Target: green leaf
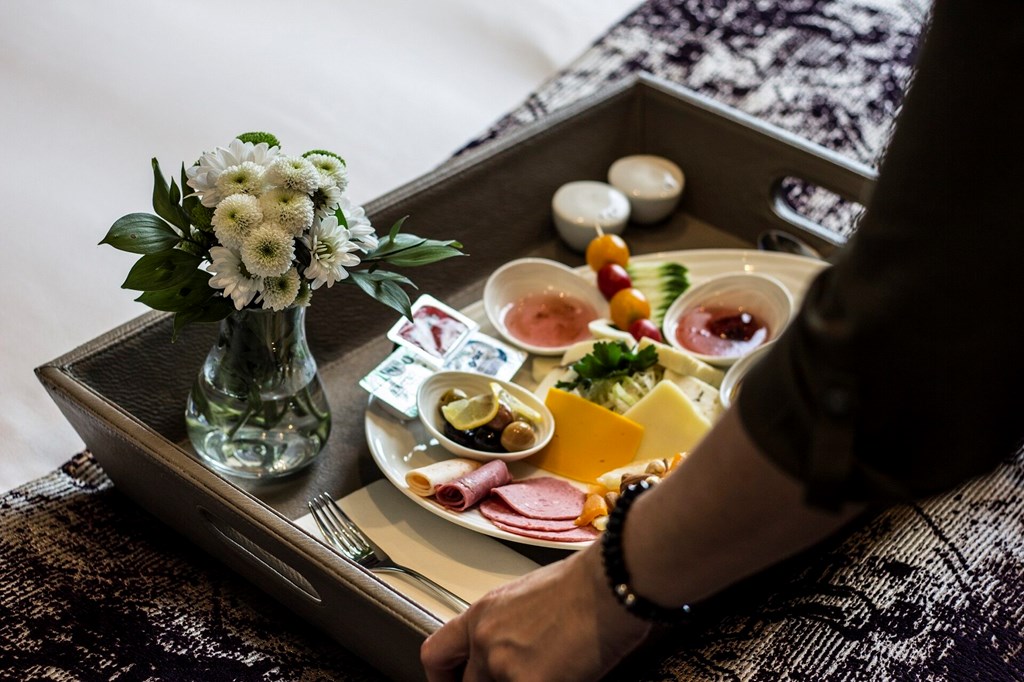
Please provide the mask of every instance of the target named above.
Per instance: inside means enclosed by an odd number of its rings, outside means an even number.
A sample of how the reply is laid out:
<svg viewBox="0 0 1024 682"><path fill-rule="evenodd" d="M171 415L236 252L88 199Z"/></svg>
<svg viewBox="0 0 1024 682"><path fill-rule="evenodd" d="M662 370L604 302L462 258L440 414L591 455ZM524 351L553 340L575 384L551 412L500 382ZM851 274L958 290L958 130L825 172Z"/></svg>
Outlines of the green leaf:
<svg viewBox="0 0 1024 682"><path fill-rule="evenodd" d="M389 232L389 240L394 241L399 233L401 229L408 217L407 215L401 218L394 223L391 228Z"/></svg>
<svg viewBox="0 0 1024 682"><path fill-rule="evenodd" d="M451 241L424 240L424 242L396 253L385 256L381 259L390 265L401 267L412 267L426 265L454 257L467 255L458 249L462 244Z"/></svg>
<svg viewBox="0 0 1024 682"><path fill-rule="evenodd" d="M212 322L221 320L228 316L235 308L229 298L215 296L202 305L189 310L176 313L173 319L172 344L182 329L190 323L199 322Z"/></svg>
<svg viewBox="0 0 1024 682"><path fill-rule="evenodd" d="M212 275L204 271L196 270L189 279L173 287L157 290L146 291L135 300L157 310L172 312L184 312L203 305L218 292L207 284Z"/></svg>
<svg viewBox="0 0 1024 682"><path fill-rule="evenodd" d="M416 286L412 280L406 276L399 273L377 269L365 271L350 271L350 275L357 273L361 276L366 277L373 281L390 281L411 286L415 288Z"/></svg>
<svg viewBox="0 0 1024 682"><path fill-rule="evenodd" d="M184 163L182 163L180 175L180 188L184 196L181 202L183 212L189 219L192 224L202 229L204 229L209 226L209 219L202 225L201 221L197 222L195 215L196 206L201 206L198 196L192 195L192 190L188 183L188 177Z"/></svg>
<svg viewBox="0 0 1024 682"><path fill-rule="evenodd" d="M178 249L174 249L151 254L143 255L132 268L121 288L143 291L158 290L177 286L187 281L203 262L203 258Z"/></svg>
<svg viewBox="0 0 1024 682"><path fill-rule="evenodd" d="M153 168L154 176L153 203L154 211L168 222L187 233L189 228L188 218L179 205L177 198L172 199L172 194L178 192L169 188L160 168L157 159L153 158L151 163Z"/></svg>
<svg viewBox="0 0 1024 682"><path fill-rule="evenodd" d="M349 280L369 295L378 301L394 309L410 320L412 315L410 298L404 289L398 283L412 283L400 275L379 270L372 273L360 271L351 271Z"/></svg>
<svg viewBox="0 0 1024 682"><path fill-rule="evenodd" d="M113 224L99 244L108 244L120 250L132 253L147 254L173 249L181 239L180 235L169 225L156 216L145 213L134 213L122 217Z"/></svg>
<svg viewBox="0 0 1024 682"><path fill-rule="evenodd" d="M393 233L379 243L378 247L369 253L364 260L381 259L387 255L396 253L419 245L425 243L427 239L411 234L401 234Z"/></svg>
<svg viewBox="0 0 1024 682"><path fill-rule="evenodd" d="M346 218L342 209L338 208L335 212L335 216L340 226L347 229L349 227Z"/></svg>
<svg viewBox="0 0 1024 682"><path fill-rule="evenodd" d="M178 187L174 178L171 178L170 184L169 195L169 199L172 204L177 208L181 198L181 193Z"/></svg>

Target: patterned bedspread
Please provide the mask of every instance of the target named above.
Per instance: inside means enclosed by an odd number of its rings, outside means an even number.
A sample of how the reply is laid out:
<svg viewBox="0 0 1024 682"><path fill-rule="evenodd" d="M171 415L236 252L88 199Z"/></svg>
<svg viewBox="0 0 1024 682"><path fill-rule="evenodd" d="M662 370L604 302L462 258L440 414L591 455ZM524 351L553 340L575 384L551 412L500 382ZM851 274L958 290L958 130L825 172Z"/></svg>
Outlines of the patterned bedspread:
<svg viewBox="0 0 1024 682"><path fill-rule="evenodd" d="M639 680L1024 680L1024 454L1019 453L988 476L935 499L892 509L852 524L843 534L721 595L695 631L667 634L654 655L626 665L618 677ZM54 473L0 497L0 679L289 680L376 680L381 675L165 528L117 492L87 452ZM878 164L911 76L919 36L930 6L925 0L652 0L642 5L563 72L462 150L465 154L582 96L643 70L670 79L865 163ZM852 231L855 217L834 206L820 205L823 222L842 233Z"/></svg>

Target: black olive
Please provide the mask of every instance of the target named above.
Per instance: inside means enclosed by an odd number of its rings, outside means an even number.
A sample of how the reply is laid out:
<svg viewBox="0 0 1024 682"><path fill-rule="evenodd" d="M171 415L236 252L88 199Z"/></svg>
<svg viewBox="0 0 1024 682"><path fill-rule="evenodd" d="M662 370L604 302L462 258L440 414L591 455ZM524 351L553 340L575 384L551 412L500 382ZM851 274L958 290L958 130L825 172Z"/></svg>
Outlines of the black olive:
<svg viewBox="0 0 1024 682"><path fill-rule="evenodd" d="M472 447L479 450L489 452L500 452L504 451L501 445L501 433L485 427L480 427L474 430L473 443Z"/></svg>
<svg viewBox="0 0 1024 682"><path fill-rule="evenodd" d="M475 448L474 439L475 433L471 430L461 430L456 428L450 423L445 420L443 431L444 435L455 442L466 447Z"/></svg>

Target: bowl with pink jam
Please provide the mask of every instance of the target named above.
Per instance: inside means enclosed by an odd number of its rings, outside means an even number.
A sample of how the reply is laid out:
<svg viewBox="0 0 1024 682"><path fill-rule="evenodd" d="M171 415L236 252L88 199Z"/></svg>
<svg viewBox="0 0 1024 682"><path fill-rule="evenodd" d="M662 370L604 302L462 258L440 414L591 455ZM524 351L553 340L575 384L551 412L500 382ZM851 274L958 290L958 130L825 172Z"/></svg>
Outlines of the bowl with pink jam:
<svg viewBox="0 0 1024 682"><path fill-rule="evenodd" d="M793 298L788 289L775 278L758 273L744 272L718 276L692 287L672 303L664 317L663 332L667 342L709 364L727 367L778 337L789 323L794 309Z"/></svg>
<svg viewBox="0 0 1024 682"><path fill-rule="evenodd" d="M609 317L608 304L596 286L562 263L543 258L524 258L511 261L497 269L488 279L484 287L483 302L488 320L506 340L528 352L540 355L559 355L575 343L592 337L588 324L594 320Z"/></svg>

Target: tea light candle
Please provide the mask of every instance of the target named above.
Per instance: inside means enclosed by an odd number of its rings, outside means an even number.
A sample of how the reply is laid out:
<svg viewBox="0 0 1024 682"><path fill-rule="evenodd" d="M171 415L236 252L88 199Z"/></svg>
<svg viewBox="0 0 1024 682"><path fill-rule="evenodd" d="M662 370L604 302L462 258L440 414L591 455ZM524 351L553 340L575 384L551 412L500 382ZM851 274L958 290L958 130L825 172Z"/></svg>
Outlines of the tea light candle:
<svg viewBox="0 0 1024 682"><path fill-rule="evenodd" d="M552 199L552 208L555 225L560 236L570 247L580 252L584 251L591 240L600 233L621 234L630 216L631 209L629 200L622 192L606 183L595 181L574 181L562 185L555 193Z"/></svg>
<svg viewBox="0 0 1024 682"><path fill-rule="evenodd" d="M618 159L610 167L608 173L608 182L627 196L631 205L632 220L637 223L651 223L659 221L671 214L679 202L684 185L684 175L678 165L663 157L652 155L633 155Z"/></svg>

